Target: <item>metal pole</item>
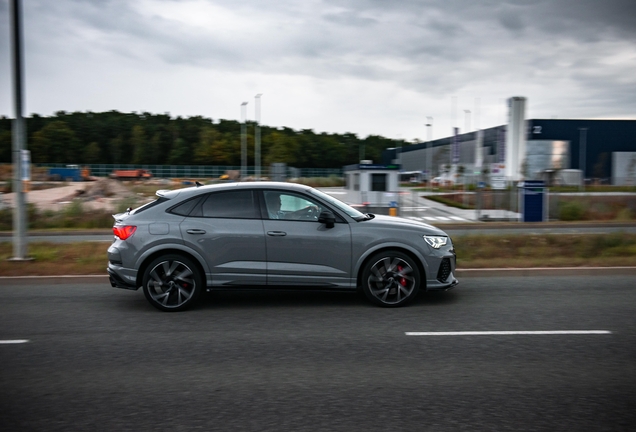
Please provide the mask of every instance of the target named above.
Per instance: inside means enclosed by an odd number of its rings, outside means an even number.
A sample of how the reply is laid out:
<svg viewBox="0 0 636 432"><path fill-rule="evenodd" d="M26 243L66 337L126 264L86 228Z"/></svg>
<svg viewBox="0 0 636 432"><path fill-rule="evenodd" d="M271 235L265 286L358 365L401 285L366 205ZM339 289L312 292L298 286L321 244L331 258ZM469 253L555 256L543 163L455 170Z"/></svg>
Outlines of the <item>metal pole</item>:
<svg viewBox="0 0 636 432"><path fill-rule="evenodd" d="M471 123L470 119L471 113L471 111L467 109L464 110L465 118L465 132L463 133L468 133L471 131L470 127Z"/></svg>
<svg viewBox="0 0 636 432"><path fill-rule="evenodd" d="M426 125L428 134L427 139L428 143L427 144L428 151L427 152L427 164L428 180L428 184L429 190L432 190L431 179L432 181L432 135L433 117L427 116L428 123Z"/></svg>
<svg viewBox="0 0 636 432"><path fill-rule="evenodd" d="M241 181L244 181L247 176L247 153L246 130L246 107L249 102L243 102L241 105Z"/></svg>
<svg viewBox="0 0 636 432"><path fill-rule="evenodd" d="M20 0L11 0L12 32L12 59L14 87L15 119L13 123L13 190L16 195L13 217L13 250L14 256L10 259L17 261L26 259L27 250L26 229L27 222L25 208L25 195L24 186L21 178L22 170L22 151L25 147L25 129L23 115L23 67L22 60L23 56L22 41L21 9Z"/></svg>
<svg viewBox="0 0 636 432"><path fill-rule="evenodd" d="M261 176L261 146L260 123L260 109L261 111L260 100L262 94L257 94L255 97L255 155L255 164L256 180L260 182Z"/></svg>
<svg viewBox="0 0 636 432"><path fill-rule="evenodd" d="M581 190L585 191L585 175L586 153L586 137L588 128L579 128L580 134L580 145L579 149L580 155L580 159L579 163L582 177L581 182Z"/></svg>

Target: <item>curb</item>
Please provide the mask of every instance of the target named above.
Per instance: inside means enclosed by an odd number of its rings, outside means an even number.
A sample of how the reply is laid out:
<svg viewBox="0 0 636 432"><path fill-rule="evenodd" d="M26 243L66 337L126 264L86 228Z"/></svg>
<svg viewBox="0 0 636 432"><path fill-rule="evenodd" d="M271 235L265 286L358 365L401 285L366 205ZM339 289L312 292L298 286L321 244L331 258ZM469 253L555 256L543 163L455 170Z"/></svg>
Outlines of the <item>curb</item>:
<svg viewBox="0 0 636 432"><path fill-rule="evenodd" d="M573 267L551 268L495 268L473 269L457 269L454 275L460 278L489 277L508 277L563 276L605 276L628 275L636 275L636 267ZM47 284L52 285L84 283L85 284L107 284L110 288L110 284L108 275L68 275L56 276L53 275L49 276L0 276L0 285L20 285L35 284L42 285Z"/></svg>
<svg viewBox="0 0 636 432"><path fill-rule="evenodd" d="M623 267L573 267L547 268L496 268L474 269L457 269L455 273L457 277L469 278L474 277L521 277L544 276L602 276L625 275L636 275L636 267L631 267L625 266Z"/></svg>

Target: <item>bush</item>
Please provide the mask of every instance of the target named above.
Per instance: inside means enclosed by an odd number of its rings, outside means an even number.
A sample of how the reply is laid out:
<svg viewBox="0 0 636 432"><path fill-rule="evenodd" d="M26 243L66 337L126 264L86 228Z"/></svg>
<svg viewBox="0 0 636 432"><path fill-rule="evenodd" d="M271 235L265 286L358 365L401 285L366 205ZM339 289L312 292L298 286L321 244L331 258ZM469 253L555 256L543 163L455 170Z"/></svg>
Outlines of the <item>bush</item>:
<svg viewBox="0 0 636 432"><path fill-rule="evenodd" d="M565 221L569 221L584 220L585 216L585 208L582 203L575 201L571 201L562 203L559 207L559 219Z"/></svg>
<svg viewBox="0 0 636 432"><path fill-rule="evenodd" d="M616 216L616 219L619 220L623 221L630 220L633 218L633 213L630 208L624 208L620 210L619 210Z"/></svg>

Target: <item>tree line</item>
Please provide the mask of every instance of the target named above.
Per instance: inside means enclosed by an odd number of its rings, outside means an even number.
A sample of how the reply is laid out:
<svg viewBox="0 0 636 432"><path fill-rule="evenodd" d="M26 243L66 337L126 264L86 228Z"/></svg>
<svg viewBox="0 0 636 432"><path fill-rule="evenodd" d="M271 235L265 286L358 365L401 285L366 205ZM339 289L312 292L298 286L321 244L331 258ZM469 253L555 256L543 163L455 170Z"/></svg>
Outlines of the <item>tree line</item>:
<svg viewBox="0 0 636 432"><path fill-rule="evenodd" d="M167 114L107 112L71 112L60 111L49 117L33 114L26 119L27 147L31 152L32 162L36 164L57 163L80 164L193 165L228 165L239 166L241 162L241 123L233 120L214 120L199 116L174 118ZM297 131L286 127L276 128L261 125L261 152L263 165L280 162L299 168L334 168L357 163L361 156L379 163L382 150L400 145L399 141L372 135L362 139L351 133L338 134L316 133L310 129ZM12 120L3 116L0 120L0 163L12 163ZM254 140L255 122L246 122L248 165L254 165Z"/></svg>

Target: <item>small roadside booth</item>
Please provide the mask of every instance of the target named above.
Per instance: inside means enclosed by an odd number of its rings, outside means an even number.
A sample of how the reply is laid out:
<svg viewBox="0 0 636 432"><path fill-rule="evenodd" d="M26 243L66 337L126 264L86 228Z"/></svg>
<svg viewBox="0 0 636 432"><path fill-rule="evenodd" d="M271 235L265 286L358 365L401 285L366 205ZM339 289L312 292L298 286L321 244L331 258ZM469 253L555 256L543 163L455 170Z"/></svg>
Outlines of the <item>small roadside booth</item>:
<svg viewBox="0 0 636 432"><path fill-rule="evenodd" d="M545 182L536 180L527 180L518 184L519 192L519 207L523 222L541 222L546 221L547 208L546 201L547 195L545 192Z"/></svg>
<svg viewBox="0 0 636 432"><path fill-rule="evenodd" d="M399 210L399 177L400 165L396 164L373 164L372 161L363 160L360 164L349 165L344 167L345 185L345 198L338 197L349 204L356 207L363 207L365 212L369 212L381 214L388 214L396 216Z"/></svg>

